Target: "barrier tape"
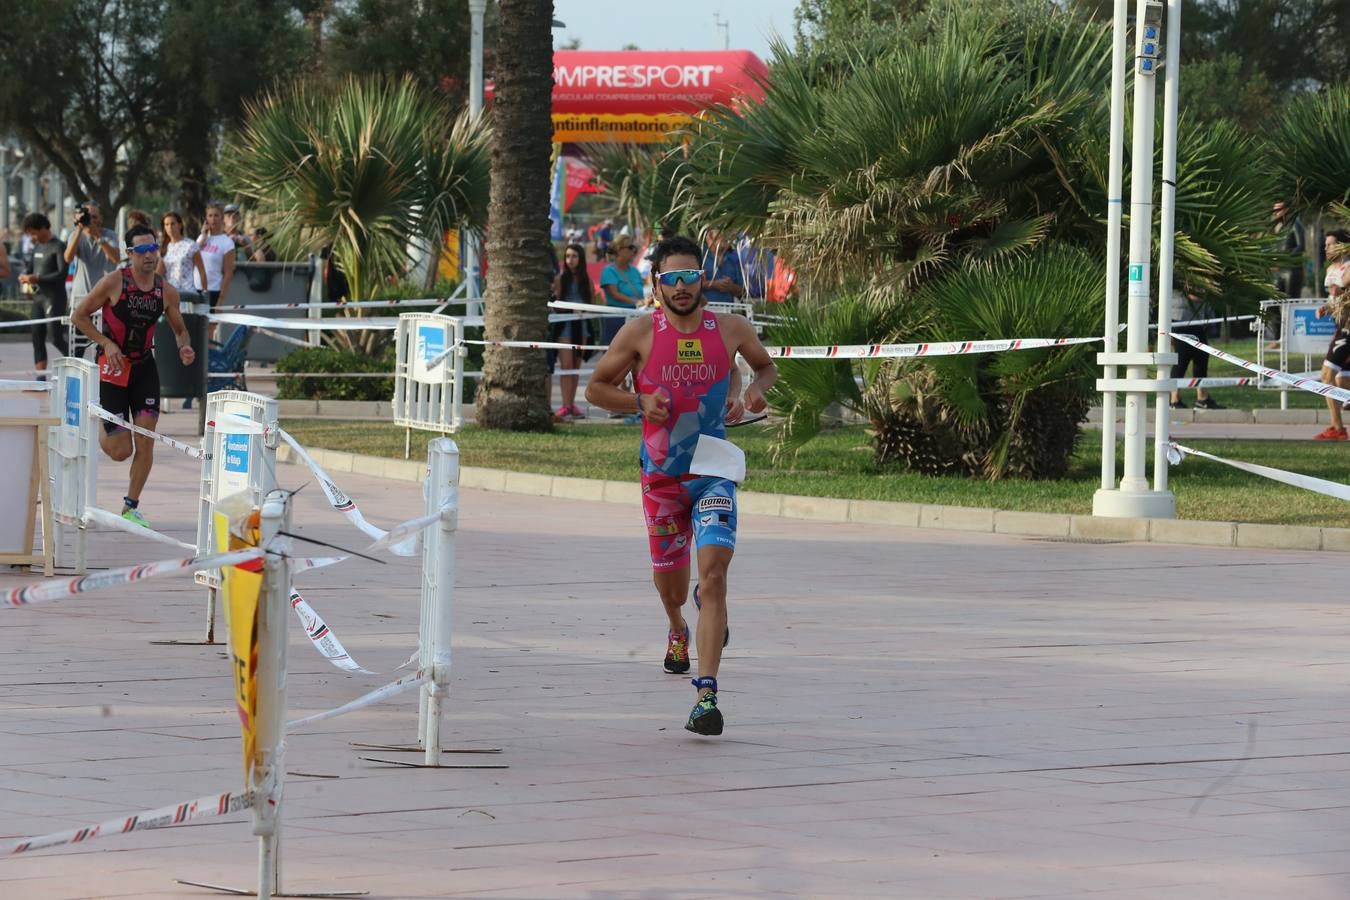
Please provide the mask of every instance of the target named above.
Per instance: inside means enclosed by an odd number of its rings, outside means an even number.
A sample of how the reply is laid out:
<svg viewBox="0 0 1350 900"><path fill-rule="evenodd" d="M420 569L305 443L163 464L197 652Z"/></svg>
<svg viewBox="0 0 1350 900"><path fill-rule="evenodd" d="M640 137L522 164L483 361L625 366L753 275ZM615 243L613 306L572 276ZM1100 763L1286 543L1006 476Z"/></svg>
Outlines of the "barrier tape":
<svg viewBox="0 0 1350 900"><path fill-rule="evenodd" d="M393 378L395 373L365 372L342 373L308 372L285 372L273 370L255 370L252 374L246 376L253 379L273 377L277 379L286 378Z"/></svg>
<svg viewBox="0 0 1350 900"><path fill-rule="evenodd" d="M1212 356L1222 359L1247 370L1259 373L1269 379L1312 393L1346 402L1350 400L1350 391L1331 384L1326 384L1314 379L1299 377L1246 360L1204 343L1187 335L1171 333L1171 338L1191 345Z"/></svg>
<svg viewBox="0 0 1350 900"><path fill-rule="evenodd" d="M879 344L765 347L770 357L783 358L827 358L831 359L882 358L915 358L987 353L1049 348L1100 342L1102 337L1084 338L1038 338L896 344Z"/></svg>
<svg viewBox="0 0 1350 900"><path fill-rule="evenodd" d="M413 674L376 689L338 707L286 723L288 728L292 729L337 717L372 705L420 685L431 678L431 670L419 669Z"/></svg>
<svg viewBox="0 0 1350 900"><path fill-rule="evenodd" d="M335 557L324 557L306 558L290 557L290 567L293 574L314 569L321 568L340 563L350 558L349 556L339 556Z"/></svg>
<svg viewBox="0 0 1350 900"><path fill-rule="evenodd" d="M210 321L284 330L392 330L397 328L398 319L382 318L332 318L316 319L300 318L286 319L270 318L237 313L224 313L210 315Z"/></svg>
<svg viewBox="0 0 1350 900"><path fill-rule="evenodd" d="M1223 323L1226 322L1235 322L1256 320L1261 317L1253 314L1238 316L1218 317L1182 322L1178 322L1174 320L1170 323L1172 328L1185 328L1194 326ZM1159 326L1155 323L1149 326L1150 330L1157 330Z"/></svg>
<svg viewBox="0 0 1350 900"><path fill-rule="evenodd" d="M302 302L298 303L218 305L214 308L218 311L310 309L338 309L383 308L402 306L437 306L448 302L440 299L423 298L404 300L393 299L387 300L340 301L312 303Z"/></svg>
<svg viewBox="0 0 1350 900"><path fill-rule="evenodd" d="M308 348L314 346L307 341L277 332L271 329L257 326L251 326L259 333L276 340L296 346L304 347Z"/></svg>
<svg viewBox="0 0 1350 900"><path fill-rule="evenodd" d="M613 306L565 301L549 301L548 306L552 308L584 313L594 313L600 317L636 317L644 315L648 315L652 312L652 308L637 308Z"/></svg>
<svg viewBox="0 0 1350 900"><path fill-rule="evenodd" d="M51 383L44 381L11 380L6 379L0 381L0 391L47 391L51 390Z"/></svg>
<svg viewBox="0 0 1350 900"><path fill-rule="evenodd" d="M258 547L215 556L165 560L89 574L77 578L44 580L0 593L0 605L18 607L61 599L93 591L156 578L230 566L261 557L264 551Z"/></svg>
<svg viewBox="0 0 1350 900"><path fill-rule="evenodd" d="M280 435L305 463L318 480L321 488L333 509L339 512L358 529L377 541L385 537L389 532L370 524L361 513L355 502L334 483L323 469L291 435L283 429L279 429ZM416 556L416 542L414 538L410 547L407 542L389 547L391 552L400 556Z"/></svg>
<svg viewBox="0 0 1350 900"><path fill-rule="evenodd" d="M345 671L378 674L360 666L348 653L340 641L323 619L292 586L290 593L290 604L299 619L305 633L317 651L333 665Z"/></svg>
<svg viewBox="0 0 1350 900"><path fill-rule="evenodd" d="M367 547L366 550L380 550L389 548L395 544L411 538L414 549L416 546L416 538L425 529L439 522L449 513L457 509L458 497L458 487L452 487L445 501L437 511L404 522L394 526L383 536Z"/></svg>
<svg viewBox="0 0 1350 900"><path fill-rule="evenodd" d="M0 322L0 329L24 327L40 324L44 324L52 322L61 322L69 325L69 316L52 316L43 318Z"/></svg>
<svg viewBox="0 0 1350 900"><path fill-rule="evenodd" d="M198 447L194 447L154 431L146 429L108 411L92 401L87 404L89 411L97 417L115 423L120 427L150 438L182 452L195 459L202 459L203 451Z"/></svg>
<svg viewBox="0 0 1350 900"><path fill-rule="evenodd" d="M255 805L256 794L252 790L239 793L226 791L222 793L110 820L90 826L29 838L16 842L5 855L9 856L58 846L85 842L104 836L175 826L198 820L217 817L249 809Z"/></svg>
<svg viewBox="0 0 1350 900"><path fill-rule="evenodd" d="M1350 500L1350 485L1330 481L1312 476L1303 475L1261 465L1230 460L1188 447L1171 441L1167 453L1168 462L1177 466L1189 455L1207 459L1291 486L1343 500Z"/></svg>
<svg viewBox="0 0 1350 900"><path fill-rule="evenodd" d="M110 511L95 507L86 507L85 514L86 520L97 524L101 527L114 529L191 551L195 553L198 549L195 544L190 544L159 532L147 526L135 524Z"/></svg>

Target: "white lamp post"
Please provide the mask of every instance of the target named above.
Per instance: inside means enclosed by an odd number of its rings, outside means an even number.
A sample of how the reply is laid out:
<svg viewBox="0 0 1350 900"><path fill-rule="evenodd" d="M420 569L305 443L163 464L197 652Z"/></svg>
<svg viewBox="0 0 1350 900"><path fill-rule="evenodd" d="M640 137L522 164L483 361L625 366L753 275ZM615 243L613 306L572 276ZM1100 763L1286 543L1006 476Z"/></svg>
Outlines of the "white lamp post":
<svg viewBox="0 0 1350 900"><path fill-rule="evenodd" d="M1167 34L1163 192L1159 271L1159 352L1149 352L1153 161L1156 73L1165 60L1162 51L1164 0L1138 0L1136 10L1130 235L1128 264L1126 352L1117 352L1120 189L1124 97L1122 78L1126 0L1115 0L1111 149L1108 221L1108 294L1106 308L1106 351L1098 356L1106 371L1097 384L1103 395L1102 487L1094 494L1093 513L1101 516L1174 518L1175 498L1167 488L1165 449L1168 439L1168 397L1174 384L1167 369L1176 361L1175 353L1161 352L1170 324L1179 40L1180 0L1166 0ZM1155 480L1151 489L1146 475L1147 407L1149 395L1156 397L1155 438L1162 459L1155 463ZM1115 401L1117 392L1124 393L1124 474L1117 486L1115 479ZM1156 378L1148 378L1148 367L1157 367ZM1117 377L1119 365L1125 367L1125 378Z"/></svg>

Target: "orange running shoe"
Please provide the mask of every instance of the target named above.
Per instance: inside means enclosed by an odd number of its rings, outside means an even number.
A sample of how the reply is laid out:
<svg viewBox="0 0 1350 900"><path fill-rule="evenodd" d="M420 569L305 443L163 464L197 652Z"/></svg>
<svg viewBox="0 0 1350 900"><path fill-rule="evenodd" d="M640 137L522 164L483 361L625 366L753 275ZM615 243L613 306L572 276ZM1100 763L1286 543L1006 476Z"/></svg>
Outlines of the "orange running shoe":
<svg viewBox="0 0 1350 900"><path fill-rule="evenodd" d="M1333 440L1344 441L1350 438L1350 434L1345 427L1338 428L1330 426L1323 431L1314 436L1316 440Z"/></svg>

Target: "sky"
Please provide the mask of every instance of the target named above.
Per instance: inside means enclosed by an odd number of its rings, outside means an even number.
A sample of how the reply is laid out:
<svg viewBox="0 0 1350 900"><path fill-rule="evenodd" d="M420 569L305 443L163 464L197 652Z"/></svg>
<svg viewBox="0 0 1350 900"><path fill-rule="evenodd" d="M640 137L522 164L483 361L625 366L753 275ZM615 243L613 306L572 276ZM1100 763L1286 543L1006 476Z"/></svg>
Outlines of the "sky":
<svg viewBox="0 0 1350 900"><path fill-rule="evenodd" d="M775 33L791 42L793 14L799 0L683 0L662 4L649 2L607 3L590 0L554 0L555 17L567 26L554 31L556 44L579 37L582 50L615 50L632 43L644 50L720 50L724 48L724 31L717 26L717 16L728 25L730 49L751 50L767 61L771 36Z"/></svg>

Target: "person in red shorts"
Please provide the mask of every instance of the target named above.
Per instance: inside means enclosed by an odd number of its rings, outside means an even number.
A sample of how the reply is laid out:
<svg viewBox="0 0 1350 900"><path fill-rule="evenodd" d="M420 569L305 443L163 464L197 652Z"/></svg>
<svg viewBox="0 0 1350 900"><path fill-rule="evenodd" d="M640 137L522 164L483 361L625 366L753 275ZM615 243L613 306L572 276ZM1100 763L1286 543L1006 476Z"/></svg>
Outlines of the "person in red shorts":
<svg viewBox="0 0 1350 900"><path fill-rule="evenodd" d="M684 236L662 240L652 253L654 291L662 306L648 316L635 317L622 327L597 365L585 394L589 402L616 413L637 413L642 417L641 479L654 582L668 617L669 629L665 670L679 675L689 671L689 629L681 611L688 596L690 548L697 552L698 582L694 595L700 607L697 635L699 677L692 680L699 696L685 728L702 735L721 734L724 722L717 704L717 677L727 632L727 571L736 545L736 485L744 476L744 455L725 439L727 421L738 421L745 410L758 413L767 407L765 395L776 379L776 368L749 321L740 316L718 314L702 308L703 273L701 248ZM755 373L741 401L735 359L739 352ZM620 387L630 372L636 372L636 393Z"/></svg>

